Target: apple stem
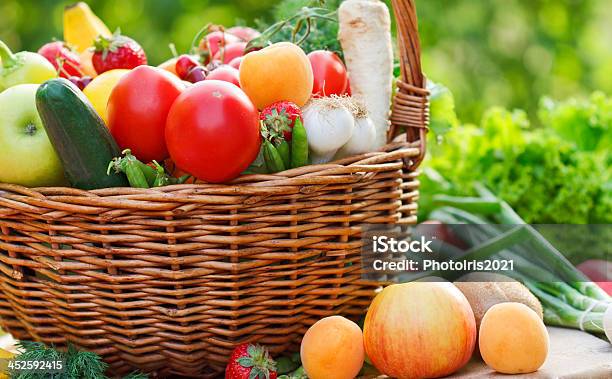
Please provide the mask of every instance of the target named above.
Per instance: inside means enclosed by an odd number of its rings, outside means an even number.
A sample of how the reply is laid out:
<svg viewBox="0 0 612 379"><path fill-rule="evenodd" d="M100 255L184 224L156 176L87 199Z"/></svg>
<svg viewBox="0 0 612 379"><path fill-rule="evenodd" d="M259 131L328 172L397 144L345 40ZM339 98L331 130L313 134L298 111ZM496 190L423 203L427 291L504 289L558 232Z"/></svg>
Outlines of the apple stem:
<svg viewBox="0 0 612 379"><path fill-rule="evenodd" d="M14 63L15 59L14 55L9 48L4 42L0 40L0 58L2 62L2 66L6 66L4 67L10 66L10 64Z"/></svg>

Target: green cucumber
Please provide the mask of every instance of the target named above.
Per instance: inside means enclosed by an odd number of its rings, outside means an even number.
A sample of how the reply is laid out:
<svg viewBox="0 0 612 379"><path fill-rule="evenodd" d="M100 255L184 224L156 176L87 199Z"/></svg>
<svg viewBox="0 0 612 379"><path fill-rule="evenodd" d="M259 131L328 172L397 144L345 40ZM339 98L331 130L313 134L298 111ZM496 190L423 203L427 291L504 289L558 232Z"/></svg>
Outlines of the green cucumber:
<svg viewBox="0 0 612 379"><path fill-rule="evenodd" d="M130 186L124 174L113 172L107 176L107 170L109 163L113 158L121 156L121 151L103 121L92 106L81 90L68 80L61 78L47 81L40 86L36 94L36 105L47 134L63 165L66 176L71 185L77 188L88 190L92 189Z"/></svg>

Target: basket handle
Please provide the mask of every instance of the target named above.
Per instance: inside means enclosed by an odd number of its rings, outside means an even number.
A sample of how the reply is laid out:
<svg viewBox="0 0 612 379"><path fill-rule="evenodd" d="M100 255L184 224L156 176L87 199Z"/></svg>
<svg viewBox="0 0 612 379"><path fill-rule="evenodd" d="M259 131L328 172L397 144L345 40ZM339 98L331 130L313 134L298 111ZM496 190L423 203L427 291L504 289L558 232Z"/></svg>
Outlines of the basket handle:
<svg viewBox="0 0 612 379"><path fill-rule="evenodd" d="M428 130L429 116L428 92L425 87L426 80L421 70L420 47L415 0L391 0L396 21L398 37L398 46L400 62L401 76L397 83L398 91L394 97L391 116L391 124L388 135L388 140L392 141L403 129L405 131L407 142L417 142L420 151L418 156L406 162L406 169L413 170L417 168L424 158L426 149L426 134Z"/></svg>

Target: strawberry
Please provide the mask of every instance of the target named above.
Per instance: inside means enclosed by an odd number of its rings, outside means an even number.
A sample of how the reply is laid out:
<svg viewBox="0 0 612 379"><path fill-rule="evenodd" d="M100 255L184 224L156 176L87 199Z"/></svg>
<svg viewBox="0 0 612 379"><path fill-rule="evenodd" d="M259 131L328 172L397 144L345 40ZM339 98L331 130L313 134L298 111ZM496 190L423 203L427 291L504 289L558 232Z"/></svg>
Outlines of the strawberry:
<svg viewBox="0 0 612 379"><path fill-rule="evenodd" d="M263 347L259 345L245 344L238 345L233 351L225 372L225 379L276 379L277 377L275 362L269 355L268 351Z"/></svg>
<svg viewBox="0 0 612 379"><path fill-rule="evenodd" d="M264 108L260 114L260 119L273 138L279 138L281 133L282 133L286 141L291 141L292 135L292 129L295 125L295 121L298 117L302 120L302 111L295 103L288 101L278 101Z"/></svg>
<svg viewBox="0 0 612 379"><path fill-rule="evenodd" d="M136 41L128 37L121 35L119 30L118 30L109 38L103 36L99 36L94 43L95 52L92 58L92 62L95 69L98 74L114 69L131 69L138 66L147 64L147 58L143 49Z"/></svg>

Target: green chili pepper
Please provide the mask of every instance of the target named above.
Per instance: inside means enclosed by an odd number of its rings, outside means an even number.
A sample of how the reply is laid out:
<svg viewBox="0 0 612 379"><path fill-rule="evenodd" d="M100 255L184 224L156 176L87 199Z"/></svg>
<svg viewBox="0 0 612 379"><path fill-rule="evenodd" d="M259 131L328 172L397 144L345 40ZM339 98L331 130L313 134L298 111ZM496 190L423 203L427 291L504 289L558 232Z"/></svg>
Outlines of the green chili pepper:
<svg viewBox="0 0 612 379"><path fill-rule="evenodd" d="M170 180L168 175L166 174L165 170L158 162L154 160L153 163L155 167L154 169L156 174L155 179L153 183L153 187L159 187L164 186L170 184Z"/></svg>
<svg viewBox="0 0 612 379"><path fill-rule="evenodd" d="M264 159L269 170L272 173L280 172L285 170L284 164L282 159L279 153L275 147L268 140L264 140Z"/></svg>
<svg viewBox="0 0 612 379"><path fill-rule="evenodd" d="M111 175L111 172L114 171L117 173L121 173L124 172L122 168L121 167L122 162L122 158L118 157L115 157L109 164L107 170L107 175Z"/></svg>
<svg viewBox="0 0 612 379"><path fill-rule="evenodd" d="M129 157L126 156L125 161L125 173L127 177L131 187L138 188L150 188L146 178L137 160L133 156Z"/></svg>
<svg viewBox="0 0 612 379"><path fill-rule="evenodd" d="M275 146L283 161L284 167L287 168L291 167L290 149L290 145L289 144L286 140L283 139Z"/></svg>
<svg viewBox="0 0 612 379"><path fill-rule="evenodd" d="M184 184L187 180L191 178L192 176L188 174L187 174L178 178L170 176L168 176L168 181L166 185Z"/></svg>
<svg viewBox="0 0 612 379"><path fill-rule="evenodd" d="M292 133L291 158L291 168L295 168L307 165L308 163L308 142L306 130L301 121L299 117L296 118Z"/></svg>
<svg viewBox="0 0 612 379"><path fill-rule="evenodd" d="M121 172L126 174L131 187L138 188L149 188L157 186L161 186L169 184L169 177L162 166L158 163L154 161L155 167L152 167L140 161L133 155L129 149L122 151L123 157L117 157L112 160L108 167L107 174L109 174L113 168L117 173Z"/></svg>
<svg viewBox="0 0 612 379"><path fill-rule="evenodd" d="M167 176L157 176L153 184L153 187L161 187L169 184L169 180Z"/></svg>
<svg viewBox="0 0 612 379"><path fill-rule="evenodd" d="M156 169L138 160L137 161L138 163L149 185L149 186L153 187L156 179L157 177L157 173Z"/></svg>
<svg viewBox="0 0 612 379"><path fill-rule="evenodd" d="M191 175L187 174L184 175L178 178L176 178L176 180L174 184L184 184L187 180L191 178Z"/></svg>
<svg viewBox="0 0 612 379"><path fill-rule="evenodd" d="M114 169L117 173L122 172L126 174L131 187L140 188L148 188L159 187L174 184L181 184L188 180L191 176L186 174L179 178L174 178L167 174L164 167L156 161L153 161L153 167L138 160L135 156L131 154L130 149L123 150L124 157L115 157L108 165L107 175Z"/></svg>

